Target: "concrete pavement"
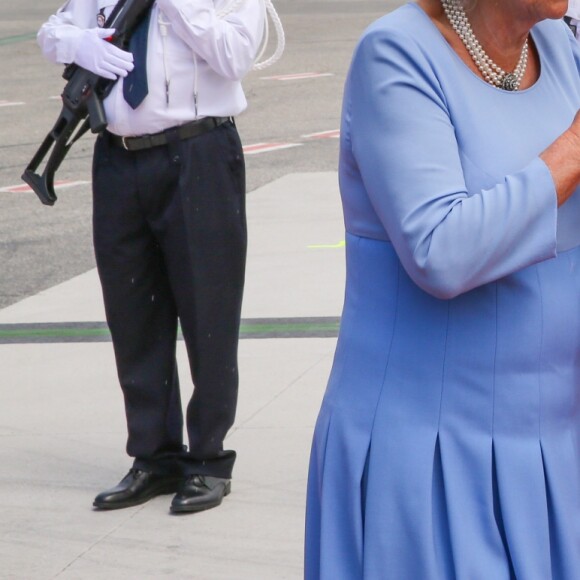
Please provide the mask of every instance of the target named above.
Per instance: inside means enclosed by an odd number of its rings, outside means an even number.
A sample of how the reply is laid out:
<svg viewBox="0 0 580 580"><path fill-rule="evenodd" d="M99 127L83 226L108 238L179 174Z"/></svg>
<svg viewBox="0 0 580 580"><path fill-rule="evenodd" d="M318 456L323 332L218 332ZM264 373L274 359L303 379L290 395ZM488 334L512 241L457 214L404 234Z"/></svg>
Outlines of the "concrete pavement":
<svg viewBox="0 0 580 580"><path fill-rule="evenodd" d="M332 333L320 333L316 321L336 321L342 306L344 279L344 233L335 172L290 174L254 191L247 197L250 240L243 318L248 329L254 321L266 321L264 338L254 339L248 331L240 343L240 399L236 423L225 444L238 451L232 493L220 508L199 514L177 517L167 514L171 496L159 497L142 506L111 512L96 512L90 508L94 494L120 480L131 464L124 453L125 426L121 394L116 381L111 343L88 332L87 326L102 324L104 316L96 273L91 271L0 311L0 381L3 386L0 419L0 579L32 580L57 578L74 580L158 578L212 580L297 580L301 578L306 474L312 430L331 364L336 340ZM178 353L184 400L191 394L184 344L180 341ZM59 324L70 330L66 343L56 334L37 332ZM283 338L299 328L301 338Z"/></svg>

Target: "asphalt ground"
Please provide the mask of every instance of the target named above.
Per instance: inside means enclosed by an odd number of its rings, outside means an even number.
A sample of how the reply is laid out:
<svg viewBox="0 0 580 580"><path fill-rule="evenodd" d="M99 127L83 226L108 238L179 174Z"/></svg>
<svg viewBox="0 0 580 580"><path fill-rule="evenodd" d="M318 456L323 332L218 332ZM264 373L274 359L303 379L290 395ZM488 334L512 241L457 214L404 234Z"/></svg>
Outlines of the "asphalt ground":
<svg viewBox="0 0 580 580"><path fill-rule="evenodd" d="M57 179L81 184L57 191L59 198L54 208L43 206L32 192L13 191L14 186L22 185L20 176L58 116L61 106L58 97L62 91L61 68L45 61L35 41L35 34L39 26L60 4L60 0L20 0L16 2L2 0L0 6L0 174L0 309L94 267L90 221L91 217L90 168L94 136L88 135L75 144L57 173ZM373 20L402 2L396 1L309 1L277 0L276 5L284 25L287 45L283 58L268 70L251 72L244 83L250 107L237 121L244 144L271 143L299 144L289 148L247 156L248 193L290 172L336 171L338 144L337 138L303 137L317 133L338 130L343 85L353 47L362 30ZM263 77L317 72L326 76L289 80L274 80Z"/></svg>
<svg viewBox="0 0 580 580"><path fill-rule="evenodd" d="M266 71L250 73L245 83L250 107L237 121L247 151L261 150L256 144L269 144L273 150L247 155L248 184L249 254L240 348L240 398L236 422L225 443L238 451L233 492L219 509L181 519L167 516L169 497L159 497L142 506L105 514L90 510L94 494L118 481L129 465L123 449L126 428L91 246L90 168L93 136L86 136L75 145L56 176L68 186L57 190L59 198L54 207L43 207L32 192L22 191L20 175L60 113L61 69L44 61L34 39L38 26L57 8L60 0L0 0L0 323L0 579L5 580L170 578L174 580L298 580L302 575L303 519L307 464L313 426L333 357L344 283L343 228L337 186L338 129L343 84L354 44L365 26L401 2L277 0L287 37L287 49L281 61ZM184 344L177 343L184 405L192 390Z"/></svg>

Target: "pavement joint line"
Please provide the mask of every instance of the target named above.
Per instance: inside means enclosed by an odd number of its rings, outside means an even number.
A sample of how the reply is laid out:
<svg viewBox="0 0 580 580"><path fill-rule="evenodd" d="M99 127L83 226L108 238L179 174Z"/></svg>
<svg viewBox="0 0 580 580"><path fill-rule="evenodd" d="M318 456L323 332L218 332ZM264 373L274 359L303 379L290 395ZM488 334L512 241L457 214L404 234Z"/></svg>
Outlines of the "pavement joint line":
<svg viewBox="0 0 580 580"><path fill-rule="evenodd" d="M290 389L311 372L315 368L327 359L327 353L318 357L318 359L305 369L288 384L258 409L243 421L232 429L231 434L243 429L249 424L261 413L284 395Z"/></svg>
<svg viewBox="0 0 580 580"><path fill-rule="evenodd" d="M133 519L146 507L142 505L137 507L139 508L128 513L128 516L115 525L107 532L97 539L89 546L80 552L53 577L55 579L65 573L80 560L81 560L98 545L112 536L117 532L128 522Z"/></svg>
<svg viewBox="0 0 580 580"><path fill-rule="evenodd" d="M92 342L110 342L111 338L106 322L101 321L87 322L15 323L0 323L0 345L13 344L81 343ZM296 317L294 318L260 318L242 319L240 333L240 339L297 338L337 338L340 321L340 317ZM178 339L183 340L181 332Z"/></svg>

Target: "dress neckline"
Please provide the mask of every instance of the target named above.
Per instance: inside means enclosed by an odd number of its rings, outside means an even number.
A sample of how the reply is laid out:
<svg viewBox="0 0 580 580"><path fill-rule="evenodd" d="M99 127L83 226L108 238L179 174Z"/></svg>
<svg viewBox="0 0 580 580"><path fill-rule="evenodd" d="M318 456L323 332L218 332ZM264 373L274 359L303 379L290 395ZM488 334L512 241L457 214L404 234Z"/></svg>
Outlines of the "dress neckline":
<svg viewBox="0 0 580 580"><path fill-rule="evenodd" d="M530 36L534 45L538 55L540 72L535 82L525 89L516 91L506 91L494 86L487 82L470 68L448 42L432 20L423 9L415 1L407 3L408 6L414 7L428 24L455 60L459 62L466 71L475 79L496 93L512 97L519 95L523 95L533 91L542 83L545 75L546 64L543 58L543 52L540 48L534 28L530 29Z"/></svg>

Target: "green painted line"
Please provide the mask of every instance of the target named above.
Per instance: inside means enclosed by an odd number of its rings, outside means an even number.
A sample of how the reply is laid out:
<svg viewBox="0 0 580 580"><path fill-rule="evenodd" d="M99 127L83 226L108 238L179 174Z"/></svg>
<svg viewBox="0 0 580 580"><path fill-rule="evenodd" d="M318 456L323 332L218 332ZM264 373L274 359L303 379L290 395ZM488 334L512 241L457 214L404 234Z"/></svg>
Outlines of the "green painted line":
<svg viewBox="0 0 580 580"><path fill-rule="evenodd" d="M295 324L285 324L253 325L241 325L240 332L249 334L257 332L264 333L296 332L302 332L306 331L310 332L334 330L338 329L338 323L314 324L303 324L297 323Z"/></svg>
<svg viewBox="0 0 580 580"><path fill-rule="evenodd" d="M30 33L26 34L23 34L4 38L0 38L0 46L5 45L14 44L28 41L36 39L36 33Z"/></svg>
<svg viewBox="0 0 580 580"><path fill-rule="evenodd" d="M2 338L39 337L73 337L96 336L110 336L108 329L73 329L36 329L32 328L27 330L20 329L12 330L0 330L0 341Z"/></svg>
<svg viewBox="0 0 580 580"><path fill-rule="evenodd" d="M86 342L106 342L111 340L109 331L105 322L72 322L70 323L38 323L16 324L0 324L0 344L16 344ZM319 318L249 319L242 321L240 331L240 339L255 338L298 338L321 337L334 337L338 336L339 318L333 317L317 317Z"/></svg>

